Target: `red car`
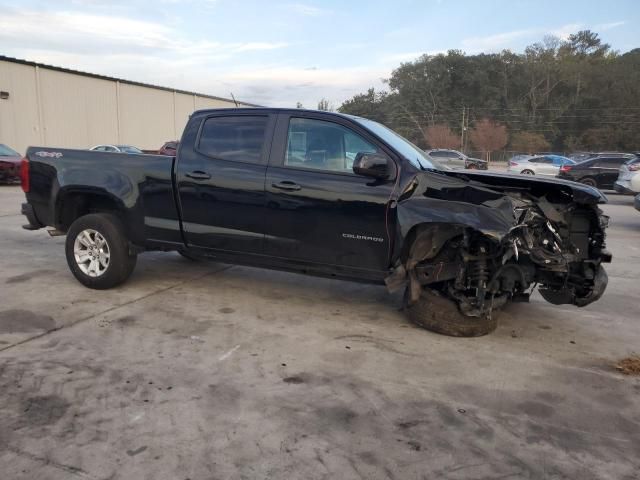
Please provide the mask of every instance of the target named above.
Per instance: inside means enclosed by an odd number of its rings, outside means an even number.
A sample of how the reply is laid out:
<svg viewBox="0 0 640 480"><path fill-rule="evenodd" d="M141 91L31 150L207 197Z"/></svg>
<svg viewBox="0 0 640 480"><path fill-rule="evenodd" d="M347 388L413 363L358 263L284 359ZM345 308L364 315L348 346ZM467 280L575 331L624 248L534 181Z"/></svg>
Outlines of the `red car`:
<svg viewBox="0 0 640 480"><path fill-rule="evenodd" d="M159 149L158 154L162 155L175 156L176 156L176 153L179 143L178 141L168 141Z"/></svg>
<svg viewBox="0 0 640 480"><path fill-rule="evenodd" d="M20 163L22 158L20 154L7 146L3 144L0 144L0 182L9 182L19 180Z"/></svg>

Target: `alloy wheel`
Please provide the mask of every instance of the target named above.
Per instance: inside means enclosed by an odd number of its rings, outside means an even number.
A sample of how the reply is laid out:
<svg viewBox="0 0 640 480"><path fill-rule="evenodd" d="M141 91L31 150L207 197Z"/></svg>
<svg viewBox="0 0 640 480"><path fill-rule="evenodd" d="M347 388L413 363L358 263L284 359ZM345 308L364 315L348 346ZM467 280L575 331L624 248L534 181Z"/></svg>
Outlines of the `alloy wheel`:
<svg viewBox="0 0 640 480"><path fill-rule="evenodd" d="M109 246L104 236L97 231L92 229L85 229L78 234L74 243L74 254L75 260L78 266L83 273L91 277L98 277L104 274L109 266L110 256L110 251Z"/></svg>

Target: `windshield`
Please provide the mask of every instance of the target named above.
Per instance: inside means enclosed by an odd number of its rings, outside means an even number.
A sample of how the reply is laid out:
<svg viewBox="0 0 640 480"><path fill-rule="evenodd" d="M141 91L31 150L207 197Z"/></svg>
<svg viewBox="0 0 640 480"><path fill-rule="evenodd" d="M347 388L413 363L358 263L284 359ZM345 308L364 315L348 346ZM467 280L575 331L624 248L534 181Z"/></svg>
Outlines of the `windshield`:
<svg viewBox="0 0 640 480"><path fill-rule="evenodd" d="M358 117L351 117L356 121L369 130L378 136L402 155L417 168L426 169L437 169L444 170L447 169L433 160L427 157L426 153L416 146L390 129L379 123L366 119Z"/></svg>
<svg viewBox="0 0 640 480"><path fill-rule="evenodd" d="M13 156L20 157L19 153L15 151L7 146L3 144L0 144L0 156Z"/></svg>
<svg viewBox="0 0 640 480"><path fill-rule="evenodd" d="M133 154L142 154L143 152L139 149L136 147L125 145L119 145L118 148L119 148L121 152Z"/></svg>

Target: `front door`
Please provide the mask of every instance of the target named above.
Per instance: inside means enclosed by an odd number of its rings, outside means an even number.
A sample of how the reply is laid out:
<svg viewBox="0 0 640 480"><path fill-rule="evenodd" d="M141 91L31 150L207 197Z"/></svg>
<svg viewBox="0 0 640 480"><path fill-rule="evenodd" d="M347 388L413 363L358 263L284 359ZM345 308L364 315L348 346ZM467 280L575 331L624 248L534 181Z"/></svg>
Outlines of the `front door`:
<svg viewBox="0 0 640 480"><path fill-rule="evenodd" d="M181 149L178 154L177 181L183 228L186 242L191 246L230 251L253 253L262 253L266 207L264 185L268 155L275 117L257 112L244 114L216 113L203 119L202 124L194 125L192 121L184 135L189 139L181 145L195 145L194 149Z"/></svg>
<svg viewBox="0 0 640 480"><path fill-rule="evenodd" d="M280 114L266 180L268 221L265 227L265 253L294 261L312 262L318 264L381 271L388 269L391 236L395 225L386 217L394 186L394 177L384 181L357 175L351 170L357 153L385 152L366 131L334 116L307 113L299 115Z"/></svg>

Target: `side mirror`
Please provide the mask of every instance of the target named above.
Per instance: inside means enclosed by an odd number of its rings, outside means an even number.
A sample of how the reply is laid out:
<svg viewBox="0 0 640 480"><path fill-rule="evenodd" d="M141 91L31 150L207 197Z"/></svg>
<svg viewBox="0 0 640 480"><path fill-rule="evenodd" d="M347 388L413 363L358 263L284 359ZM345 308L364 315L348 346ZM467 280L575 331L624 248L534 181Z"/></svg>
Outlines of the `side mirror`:
<svg viewBox="0 0 640 480"><path fill-rule="evenodd" d="M379 153L363 153L361 152L356 155L353 165L353 170L355 174L381 179L387 179L390 175L390 160L386 155Z"/></svg>

